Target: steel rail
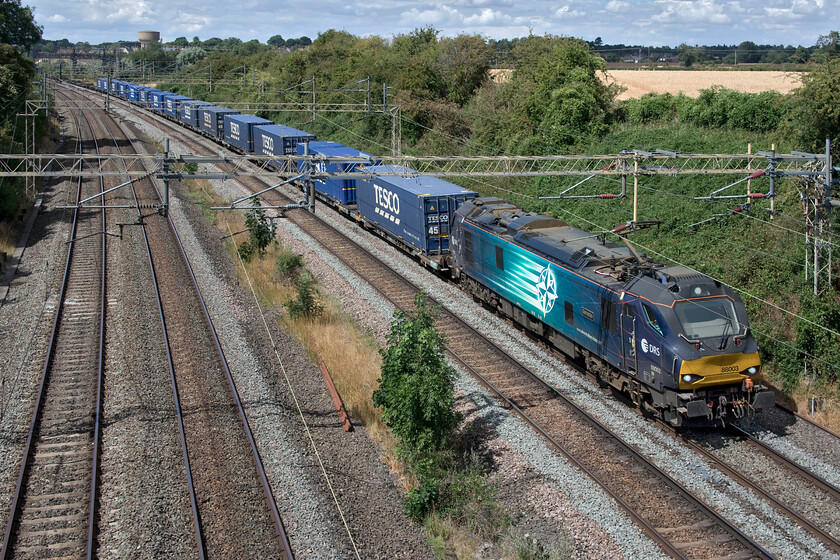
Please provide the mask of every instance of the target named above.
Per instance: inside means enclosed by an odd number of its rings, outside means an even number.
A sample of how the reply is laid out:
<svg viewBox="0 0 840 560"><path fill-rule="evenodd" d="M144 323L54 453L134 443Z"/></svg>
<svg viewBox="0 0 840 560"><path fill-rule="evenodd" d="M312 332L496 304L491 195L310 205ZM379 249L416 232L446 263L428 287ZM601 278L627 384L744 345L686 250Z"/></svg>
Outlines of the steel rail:
<svg viewBox="0 0 840 560"><path fill-rule="evenodd" d="M770 457L774 461L784 467L792 470L798 475L817 486L823 491L831 495L832 498L840 502L840 490L835 486L822 477L777 451L742 428L734 424L730 424L726 427L745 438L752 444L765 451Z"/></svg>
<svg viewBox="0 0 840 560"><path fill-rule="evenodd" d="M164 346L176 412L183 459L184 461L193 520L198 556L201 560L206 559L206 551L200 514L194 485L182 412L180 398L164 311L163 304L151 249L146 229L146 224L142 222L141 205L138 198L134 184L132 182L131 190L141 227L152 281L152 286L155 293ZM115 122L133 149L137 151L132 138L122 128L119 124ZM115 139L115 146L118 151L122 151Z"/></svg>
<svg viewBox="0 0 840 560"><path fill-rule="evenodd" d="M33 413L24 447L23 455L5 531L0 559L5 560L11 557L11 548L15 530L19 521L20 506L31 457L34 451L33 444L38 427L59 331L68 286L75 247L75 239L78 229L80 209L76 208L73 213L70 237L60 289L58 302L47 346L47 350L36 396ZM102 392L103 388L105 285L106 252L105 219L104 210L101 214L102 234L102 267L101 271L99 339L97 383L97 398L95 420L92 480L91 486L87 536L86 543L88 560L92 557L92 545L95 534L94 520L96 505L98 462L101 425ZM79 117L74 115L79 135L77 151L83 150L82 129ZM81 200L82 178L78 180L76 197L77 201ZM86 120L88 126L92 132L91 124ZM95 144L97 138L92 134Z"/></svg>
<svg viewBox="0 0 840 560"><path fill-rule="evenodd" d="M179 249L199 301L215 347L219 355L231 393L237 407L237 412L242 423L251 451L251 456L258 474L263 492L270 509L277 536L284 550L284 559L289 560L294 560L291 544L278 509L256 442L251 429L235 382L213 321L187 254L171 216L167 216L167 220L176 243ZM152 180L152 186L162 202L162 196L156 183Z"/></svg>
<svg viewBox="0 0 840 560"><path fill-rule="evenodd" d="M777 402L775 407L781 410L802 420L813 427L830 435L839 440L840 440L840 434L813 420L804 415L789 408Z"/></svg>
<svg viewBox="0 0 840 560"><path fill-rule="evenodd" d="M221 344L219 337L202 294L196 277L171 217L167 215L167 218L189 274L200 303L227 379L251 450L253 461L258 472L263 491L270 508L278 538L283 546L286 560L294 560L291 545L274 498L270 483L266 474L258 448L248 421L247 416Z"/></svg>
<svg viewBox="0 0 840 560"><path fill-rule="evenodd" d="M840 541L817 526L801 514L762 488L761 484L752 480L695 441L688 439L684 434L678 436L680 440L728 476L739 481L744 486L754 491L774 506L784 514L791 518L835 552L840 554ZM671 431L676 435L676 429Z"/></svg>

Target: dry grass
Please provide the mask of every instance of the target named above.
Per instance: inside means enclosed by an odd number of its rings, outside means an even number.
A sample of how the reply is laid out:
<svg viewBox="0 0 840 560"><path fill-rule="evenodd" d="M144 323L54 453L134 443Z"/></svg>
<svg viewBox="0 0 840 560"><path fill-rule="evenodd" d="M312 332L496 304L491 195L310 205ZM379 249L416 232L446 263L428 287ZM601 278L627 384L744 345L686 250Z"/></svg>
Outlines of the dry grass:
<svg viewBox="0 0 840 560"><path fill-rule="evenodd" d="M19 228L15 228L9 223L4 221L0 221L0 252L5 252L10 259L16 247L19 233Z"/></svg>
<svg viewBox="0 0 840 560"><path fill-rule="evenodd" d="M344 405L354 422L362 424L368 432L383 448L383 461L396 472L403 470L396 457L394 440L372 403L372 393L378 386L381 364L379 347L372 337L364 333L352 319L341 312L339 301L319 293L323 313L318 317L293 320L284 313L282 323L284 329L302 344L312 362L317 364L317 354L320 352ZM296 295L293 280L281 277L276 268L277 257L283 249L275 243L270 245L262 257L256 255L244 265L248 276L239 268L239 281L247 286L249 277L261 306L278 310ZM203 208L228 204L203 181L188 181L193 199ZM225 212L216 216L216 225L224 236L245 229L244 216L241 212ZM245 240L247 234L241 234L229 239L227 246L231 257L236 260L236 245ZM406 485L411 482L403 479Z"/></svg>
<svg viewBox="0 0 840 560"><path fill-rule="evenodd" d="M627 89L618 96L619 100L637 98L648 93L667 93L676 94L683 93L690 97L697 97L701 89L707 89L717 85L736 91L754 93L765 91L776 91L787 94L800 85L800 74L774 71L677 70L658 71L652 70L626 70L616 69L608 72L607 82L619 84Z"/></svg>
<svg viewBox="0 0 840 560"><path fill-rule="evenodd" d="M835 432L840 434L840 390L836 387L811 387L806 383L802 383L792 396L796 411L817 423ZM811 397L816 397L816 410L814 416L810 415Z"/></svg>

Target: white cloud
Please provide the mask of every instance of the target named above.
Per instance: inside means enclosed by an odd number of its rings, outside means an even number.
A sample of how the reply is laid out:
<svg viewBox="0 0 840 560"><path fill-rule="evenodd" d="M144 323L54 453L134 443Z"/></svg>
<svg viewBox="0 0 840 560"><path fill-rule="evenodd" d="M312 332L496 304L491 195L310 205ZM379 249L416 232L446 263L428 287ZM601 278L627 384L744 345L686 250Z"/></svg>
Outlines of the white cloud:
<svg viewBox="0 0 840 560"><path fill-rule="evenodd" d="M176 36L185 36L185 34L195 34L209 26L212 20L209 17L198 15L194 13L179 11L176 20L177 25L170 26L170 33L174 33L173 37ZM249 40L247 38L243 40Z"/></svg>
<svg viewBox="0 0 840 560"><path fill-rule="evenodd" d="M685 0L658 0L655 4L663 8L659 13L652 15L652 21L662 23L681 23L700 24L704 23L721 24L730 23L730 18L727 12L726 4L718 4L713 0L701 0L697 1Z"/></svg>
<svg viewBox="0 0 840 560"><path fill-rule="evenodd" d="M52 23L64 23L69 21L70 20L66 17L60 14L56 14L50 17L46 20Z"/></svg>
<svg viewBox="0 0 840 560"><path fill-rule="evenodd" d="M566 5L554 11L554 17L565 19L570 19L582 17L586 15L584 12L574 9L570 8L570 6Z"/></svg>
<svg viewBox="0 0 840 560"><path fill-rule="evenodd" d="M627 11L631 5L629 3L621 0L610 0L605 7L605 11L615 13L619 13Z"/></svg>
<svg viewBox="0 0 840 560"><path fill-rule="evenodd" d="M496 26L509 24L513 21L511 17L498 11L487 8L482 10L478 13L464 18L462 23L469 25L491 25Z"/></svg>
<svg viewBox="0 0 840 560"><path fill-rule="evenodd" d="M445 5L441 5L435 9L418 10L416 7L406 12L400 13L400 21L406 24L415 26L428 25L445 25L451 22L459 22L462 18L460 13L456 10Z"/></svg>

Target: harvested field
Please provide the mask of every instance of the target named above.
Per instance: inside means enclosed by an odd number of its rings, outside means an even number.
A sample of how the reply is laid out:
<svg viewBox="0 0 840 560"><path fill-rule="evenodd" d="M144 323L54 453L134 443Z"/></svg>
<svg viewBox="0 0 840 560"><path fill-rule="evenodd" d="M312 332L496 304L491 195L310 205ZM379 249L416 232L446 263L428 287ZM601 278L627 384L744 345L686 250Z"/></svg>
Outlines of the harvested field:
<svg viewBox="0 0 840 560"><path fill-rule="evenodd" d="M631 70L615 69L608 72L610 79L628 88L617 99L625 99L638 98L647 93L668 93L677 94L682 92L691 97L698 97L700 89L707 89L715 85L738 91L755 93L763 91L773 90L782 93L788 93L800 85L800 74L777 71L735 71L715 70L711 71L693 70Z"/></svg>

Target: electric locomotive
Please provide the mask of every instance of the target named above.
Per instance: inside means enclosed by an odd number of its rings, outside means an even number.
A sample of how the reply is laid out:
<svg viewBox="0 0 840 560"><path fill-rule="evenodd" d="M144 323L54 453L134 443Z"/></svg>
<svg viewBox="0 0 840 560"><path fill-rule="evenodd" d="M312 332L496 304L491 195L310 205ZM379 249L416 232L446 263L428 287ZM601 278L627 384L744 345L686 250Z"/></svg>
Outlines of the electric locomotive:
<svg viewBox="0 0 840 560"><path fill-rule="evenodd" d="M757 343L750 332L745 306L733 290L709 277L682 266L666 266L648 259L629 244L621 246L547 216L527 212L499 198L478 198L464 202L454 213L451 234L453 275L467 292L553 344L570 357L580 360L603 383L627 395L638 407L676 426L714 426L774 405L774 393L753 381L761 366Z"/></svg>

